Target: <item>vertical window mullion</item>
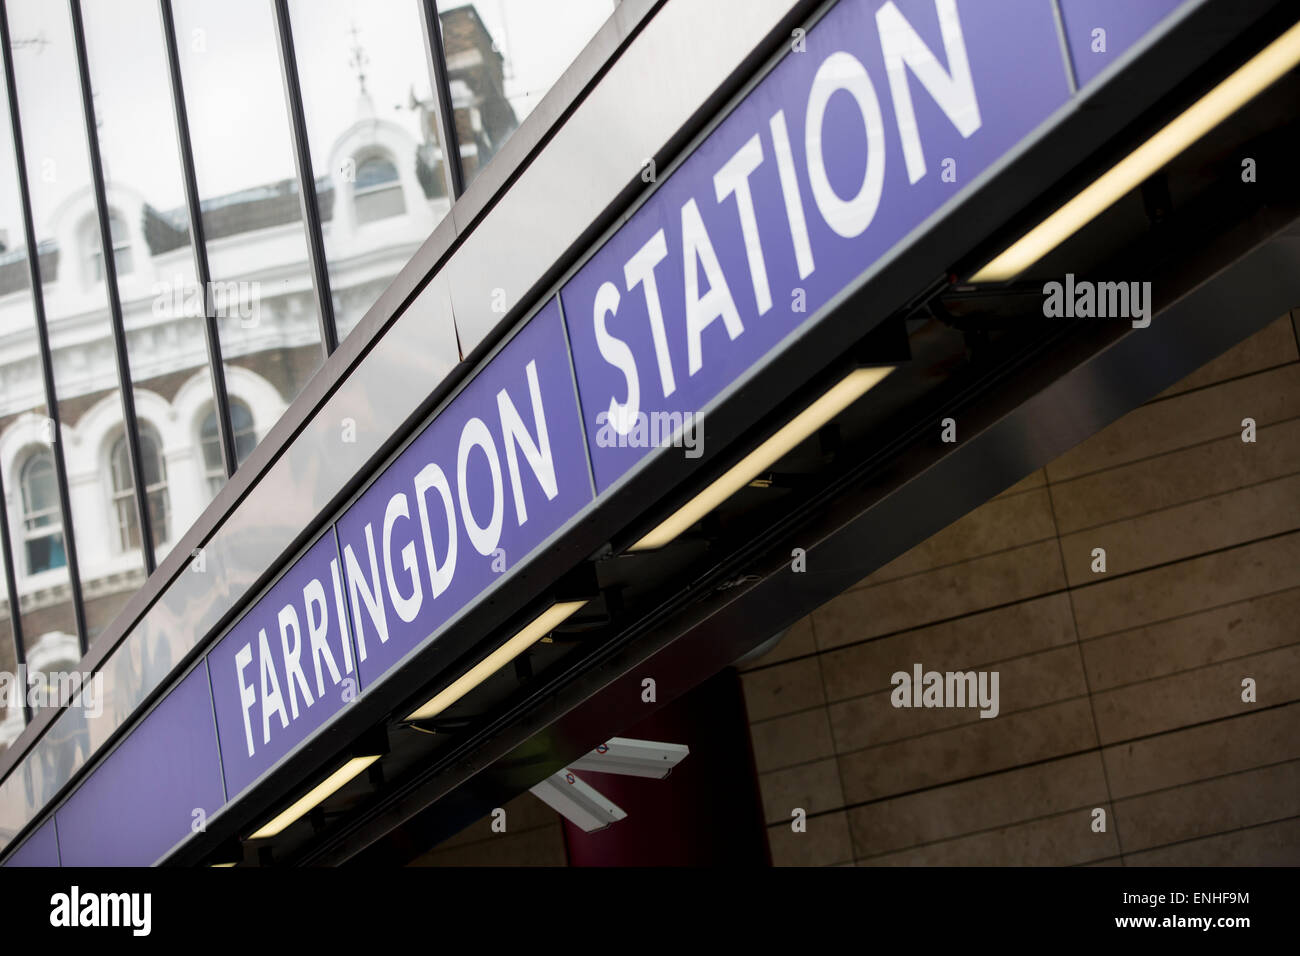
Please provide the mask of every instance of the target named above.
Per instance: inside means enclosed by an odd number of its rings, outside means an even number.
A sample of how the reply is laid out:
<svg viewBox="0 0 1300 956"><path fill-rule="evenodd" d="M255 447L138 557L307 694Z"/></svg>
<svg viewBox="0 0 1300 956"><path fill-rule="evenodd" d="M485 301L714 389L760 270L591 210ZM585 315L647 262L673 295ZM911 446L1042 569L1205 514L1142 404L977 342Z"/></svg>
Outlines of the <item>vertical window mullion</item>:
<svg viewBox="0 0 1300 956"><path fill-rule="evenodd" d="M233 475L238 465L229 406L229 399L222 360L204 229L185 99L171 0L159 0L169 72L171 93L187 207L196 280L203 291L205 314L205 341L211 377L221 458L227 479Z"/></svg>
<svg viewBox="0 0 1300 956"><path fill-rule="evenodd" d="M305 230L321 334L321 343L326 358L335 350L338 341L321 222L308 140L287 0L272 0L286 105L291 125L292 140L302 217Z"/></svg>
<svg viewBox="0 0 1300 956"><path fill-rule="evenodd" d="M464 192L465 183L447 72L445 55L436 0L416 0L419 8L435 103L439 136L443 145L444 161L448 173L450 194L453 202Z"/></svg>
<svg viewBox="0 0 1300 956"><path fill-rule="evenodd" d="M27 257L47 416L52 424L52 457L55 470L70 591L79 649L83 656L88 650L87 626L75 538L72 532L72 518L69 489L61 439L61 429L44 301L22 131L7 9L4 0L0 0L0 43L4 48L5 79Z"/></svg>
<svg viewBox="0 0 1300 956"><path fill-rule="evenodd" d="M72 29L81 93L86 140L99 228L104 278L108 298L128 457L135 491L134 495L146 574L151 574L155 568L154 542L143 477L137 419L128 356L123 312L121 306L110 219L100 153L80 0L69 0Z"/></svg>

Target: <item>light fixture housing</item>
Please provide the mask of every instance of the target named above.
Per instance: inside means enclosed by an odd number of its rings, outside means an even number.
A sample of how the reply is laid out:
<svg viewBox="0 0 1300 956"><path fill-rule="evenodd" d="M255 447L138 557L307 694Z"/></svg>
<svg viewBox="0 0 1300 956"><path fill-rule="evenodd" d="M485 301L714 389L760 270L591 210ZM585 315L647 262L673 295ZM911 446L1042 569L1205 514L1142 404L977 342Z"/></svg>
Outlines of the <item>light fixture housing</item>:
<svg viewBox="0 0 1300 956"><path fill-rule="evenodd" d="M631 552L646 551L664 547L752 481L765 470L885 378L896 366L860 367L843 377L840 381L647 534L626 549Z"/></svg>
<svg viewBox="0 0 1300 956"><path fill-rule="evenodd" d="M407 717L408 721L428 720L438 715L508 664L521 653L547 635L557 626L585 605L587 600L572 600L553 603L517 633Z"/></svg>
<svg viewBox="0 0 1300 956"><path fill-rule="evenodd" d="M568 770L584 770L612 774L657 779L666 778L675 766L689 755L689 749L687 745L631 738L613 737L582 757L568 765Z"/></svg>
<svg viewBox="0 0 1300 956"><path fill-rule="evenodd" d="M253 833L250 839L259 840L275 836L309 812L365 770L381 757L381 753L365 756L353 757L279 814Z"/></svg>
<svg viewBox="0 0 1300 956"><path fill-rule="evenodd" d="M532 794L586 833L598 832L627 817L627 813L606 796L565 768L553 774L530 789Z"/></svg>
<svg viewBox="0 0 1300 956"><path fill-rule="evenodd" d="M1014 279L1138 186L1281 77L1300 63L1300 23L1295 24L1197 101L974 274L970 283L1000 282Z"/></svg>

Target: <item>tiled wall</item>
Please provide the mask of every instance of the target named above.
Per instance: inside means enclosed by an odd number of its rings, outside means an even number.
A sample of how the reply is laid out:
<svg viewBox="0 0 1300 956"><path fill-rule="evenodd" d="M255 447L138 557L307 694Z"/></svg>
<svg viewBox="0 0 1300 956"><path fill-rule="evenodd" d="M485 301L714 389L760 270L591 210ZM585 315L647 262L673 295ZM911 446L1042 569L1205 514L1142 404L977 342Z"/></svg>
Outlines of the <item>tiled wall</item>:
<svg viewBox="0 0 1300 956"><path fill-rule="evenodd" d="M1300 326L1289 315L872 575L795 626L769 656L747 667L744 682L773 859L778 865L1043 864L1300 864ZM934 671L998 670L1001 714L984 720L972 709L893 708L890 675L918 663ZM1241 421L1256 419L1258 442L1243 443ZM1106 573L1091 570L1093 548L1106 549ZM1242 702L1242 679L1257 682L1257 702ZM807 811L806 832L792 830L792 809ZM1106 811L1105 832L1093 831L1095 807Z"/></svg>

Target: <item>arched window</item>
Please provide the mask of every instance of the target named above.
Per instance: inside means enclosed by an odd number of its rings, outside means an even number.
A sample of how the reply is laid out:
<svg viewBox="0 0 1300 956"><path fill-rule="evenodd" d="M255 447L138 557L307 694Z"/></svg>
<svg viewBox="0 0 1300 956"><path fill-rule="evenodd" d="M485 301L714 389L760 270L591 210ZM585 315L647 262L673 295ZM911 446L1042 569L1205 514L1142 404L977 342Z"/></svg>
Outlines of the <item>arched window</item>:
<svg viewBox="0 0 1300 956"><path fill-rule="evenodd" d="M146 489L154 547L169 539L169 510L165 466L161 453L161 444L153 428L142 423L139 438L142 471ZM140 548L141 542L134 498L134 489L125 435L118 437L111 450L110 463L114 508L120 550L125 551Z"/></svg>
<svg viewBox="0 0 1300 956"><path fill-rule="evenodd" d="M109 218L111 238L117 275L121 276L132 272L133 265L128 228L120 215L115 211L110 211ZM87 252L88 267L87 274L92 282L104 281L104 269L101 238L97 221L92 218L87 223L83 231Z"/></svg>
<svg viewBox="0 0 1300 956"><path fill-rule="evenodd" d="M61 513L52 453L47 449L37 449L27 458L20 470L24 547L29 575L66 565Z"/></svg>
<svg viewBox="0 0 1300 956"><path fill-rule="evenodd" d="M406 210L397 168L390 159L381 155L373 155L360 161L357 166L353 195L357 223L366 223L403 214Z"/></svg>
<svg viewBox="0 0 1300 956"><path fill-rule="evenodd" d="M67 700L60 695L70 693L71 687L65 680L55 679L53 675L68 675L76 670L81 657L77 638L73 635L56 630L41 634L39 638L27 642L26 661L28 668L29 701L35 710L50 706L58 706Z"/></svg>
<svg viewBox="0 0 1300 956"><path fill-rule="evenodd" d="M221 455L220 442L215 409L205 416L200 429L200 444L203 456L206 477L210 495L215 495L225 483L226 477ZM237 465L242 463L257 444L253 417L247 406L238 401L231 401L230 406Z"/></svg>

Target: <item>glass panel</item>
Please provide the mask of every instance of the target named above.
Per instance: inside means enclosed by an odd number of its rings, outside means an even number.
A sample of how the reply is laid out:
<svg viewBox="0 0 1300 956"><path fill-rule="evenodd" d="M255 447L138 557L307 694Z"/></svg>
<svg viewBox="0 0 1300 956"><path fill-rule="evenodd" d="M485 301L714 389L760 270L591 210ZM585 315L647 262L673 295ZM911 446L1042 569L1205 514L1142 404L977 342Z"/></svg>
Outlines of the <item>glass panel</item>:
<svg viewBox="0 0 1300 956"><path fill-rule="evenodd" d="M443 0L438 4L451 94L466 184L470 183L542 98L610 15L615 7L613 0L473 0Z"/></svg>
<svg viewBox="0 0 1300 956"><path fill-rule="evenodd" d="M205 475L212 485L214 494L224 484L225 478L215 409L210 407L199 430ZM238 462L242 462L257 444L257 438L252 416L246 405L237 400L230 403L233 437Z"/></svg>
<svg viewBox="0 0 1300 956"><path fill-rule="evenodd" d="M100 147L112 216L113 242L137 416L141 426L141 457L146 476L156 558L160 563L174 542L187 530L225 480L213 481L196 452L203 415L212 405L212 384L204 333L203 292L196 282L159 6L156 0L95 0L82 4ZM115 470L126 465L125 441L114 460L113 547L122 552L140 547L129 468L120 477ZM96 277L102 276L102 255L95 244Z"/></svg>
<svg viewBox="0 0 1300 956"><path fill-rule="evenodd" d="M99 233L84 130L80 88L68 6L31 0L16 0L8 5L35 228L41 251L41 275L71 503L72 516L89 641L102 631L144 579L144 557L138 545L124 548L113 533L116 511L109 471L109 451L124 425L107 295L103 275ZM111 208L125 228L131 257L145 244L143 217L123 193L110 195Z"/></svg>
<svg viewBox="0 0 1300 956"><path fill-rule="evenodd" d="M20 614L27 665L36 672L52 669L77 649L76 622L70 598L70 576L66 561L65 530L59 503L53 457L55 431L47 409L26 250L14 150L6 99L0 106L0 296L0 337L8 344L0 357L0 457L16 580L21 602ZM19 4L9 6L17 70L30 74L48 51L55 34L18 15ZM57 194L59 166L47 166L43 160L58 161L46 148L29 166L28 174L39 181L48 209L52 196ZM41 275L56 276L61 252L57 242L47 238L39 250ZM89 329L106 328L106 314L92 314ZM49 120L25 119L27 127L44 125L49 134ZM63 121L73 128L78 113L71 109ZM40 178L44 169L57 181ZM40 106L26 106L40 117ZM108 514L106 501L99 513ZM0 720L12 721L12 712ZM73 433L65 427L65 438Z"/></svg>
<svg viewBox="0 0 1300 956"><path fill-rule="evenodd" d="M416 0L289 0L293 33L339 337L344 338L450 208L443 149L438 138L428 60Z"/></svg>
<svg viewBox="0 0 1300 956"><path fill-rule="evenodd" d="M303 227L271 4L265 0L188 0L174 5L179 50L228 392L252 412L255 439L263 437L324 360ZM201 410L190 424L197 436L208 409Z"/></svg>

